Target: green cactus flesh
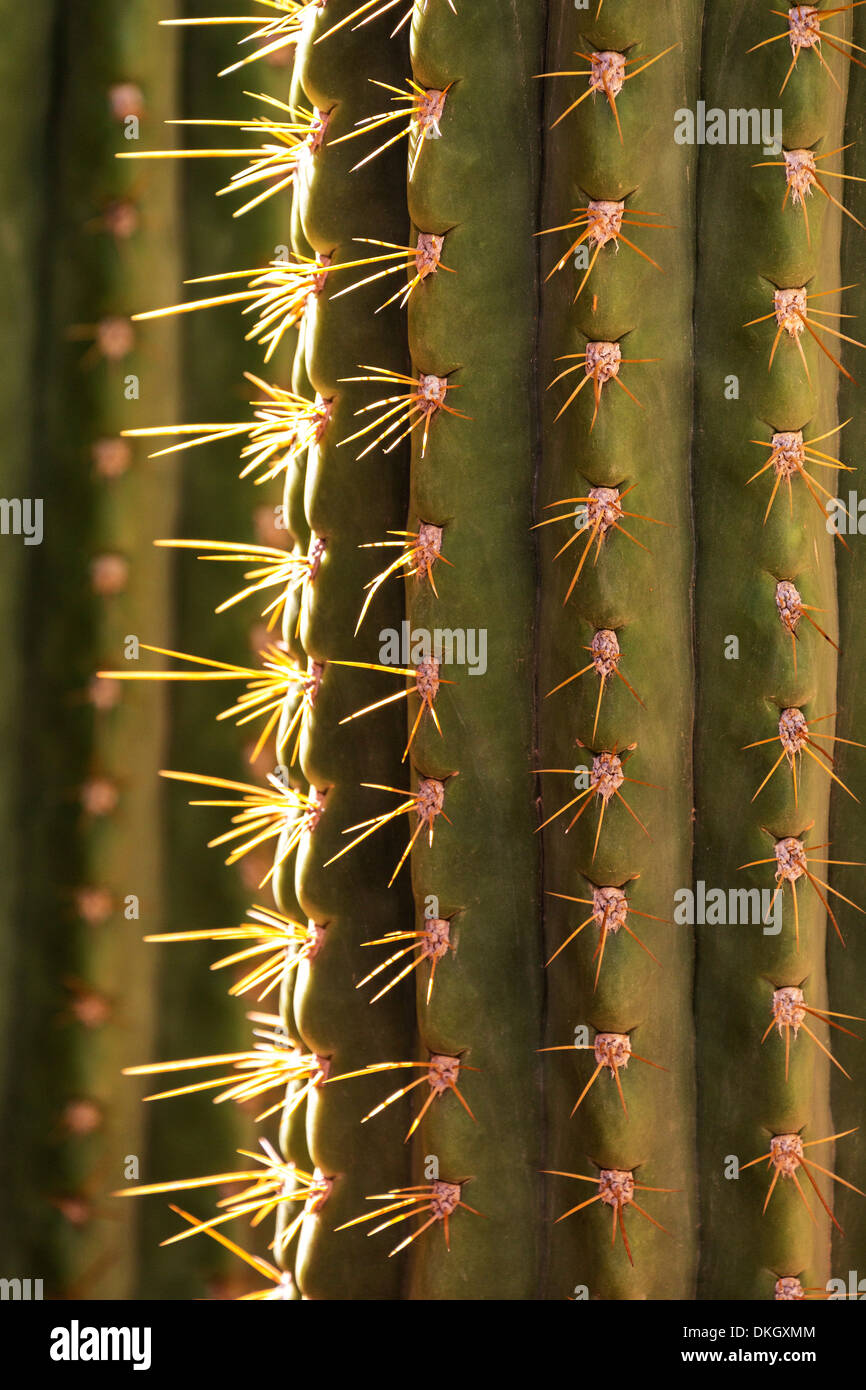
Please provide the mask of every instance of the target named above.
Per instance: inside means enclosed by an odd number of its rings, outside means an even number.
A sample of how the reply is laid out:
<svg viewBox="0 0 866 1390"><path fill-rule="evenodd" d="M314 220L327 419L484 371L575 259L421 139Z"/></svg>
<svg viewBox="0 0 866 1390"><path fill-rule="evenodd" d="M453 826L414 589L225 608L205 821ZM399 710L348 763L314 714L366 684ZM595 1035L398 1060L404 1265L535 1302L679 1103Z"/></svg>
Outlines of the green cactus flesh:
<svg viewBox="0 0 866 1390"><path fill-rule="evenodd" d="M766 369L779 324L772 315L777 292L804 286L824 295L815 308L838 309L840 214L831 204L808 198L809 236L801 209L784 196L785 170L775 166L744 170L741 149L721 148L698 215L706 234L704 272L697 303L702 370L698 375L696 511L706 521L697 590L698 664L696 877L757 890L773 888L780 911L758 928L704 928L697 992L698 1062L706 1078L698 1127L705 1164L704 1219L709 1233L701 1272L707 1297L770 1298L776 1278L798 1276L804 1287L820 1286L828 1279L826 1223L814 1224L798 1186L818 1205L806 1177L814 1178L826 1201L829 1183L812 1165L786 1172L780 1136L799 1134L805 1144L831 1136L828 1060L803 1032L792 1037L786 1077L786 1024L773 1024L776 990L801 986L810 1008L828 1009L824 955L840 943L827 941L827 857L842 857L826 845L831 782L816 760L797 752L766 779L781 750L781 723L798 709L809 723L836 710L834 554L823 511L800 473L767 506L779 477L775 465L745 486L779 447L778 436L799 431L807 442L834 429L836 368L796 322L799 335L782 330L770 372ZM832 152L842 143L843 98L818 65L803 62L781 96L785 150L814 147ZM737 106L755 82L774 92L786 67L771 45L751 55L752 66L722 58L730 42L727 16L719 11L710 20L704 44L711 70L721 72ZM800 617L792 637L779 606L783 584L793 585L829 637ZM733 6L737 52L765 37L762 16ZM774 1148L781 1152L765 1182L763 1166L731 1181L724 1175L725 1155L735 1154L741 1165ZM733 246L733 229L750 218L762 233ZM831 1166L832 1144L804 1155L810 1163ZM728 400L723 381L730 370L740 377L739 397ZM709 1020L718 1018L723 997L726 1035L710 1032ZM718 296L735 275L738 295ZM762 1216L769 1180L777 1189ZM720 213L707 221L709 197ZM833 732L832 717L814 732ZM799 863L805 846L809 879Z"/></svg>
<svg viewBox="0 0 866 1390"><path fill-rule="evenodd" d="M677 1196L648 1192L634 1199L663 1230L624 1208L622 1216L635 1261L632 1268L620 1239L610 1246L610 1209L603 1201L553 1227L550 1294L581 1283L592 1297L688 1297L695 1277L694 1062L690 1002L693 946L690 932L670 924L673 895L690 874L690 746L692 693L689 598L689 440L692 388L689 319L693 290L694 152L675 145L668 125L648 118L657 105L693 106L699 6L666 6L663 24L639 4L610 6L600 25L563 8L551 35L546 67L567 70L589 45L650 55L678 46L627 84L617 102L623 145L610 111L587 101L552 129L543 227L561 225L589 206L624 201L621 232L657 264L651 264L626 245L588 243L590 274L574 266L574 252L547 281L542 332L542 367L545 385L577 356L580 370L546 392L538 517L565 517L541 528L540 765L575 771L542 776L546 899L545 958L549 960L547 1046L585 1049L545 1057L551 1113L564 1119L552 1129L546 1167L596 1178L605 1170L628 1171L639 1185L678 1190ZM583 360L591 343L621 343L623 359L651 359L622 366L622 384L638 398L640 407L611 381L602 385L597 414ZM601 1072L568 1125L563 1122L597 1066L607 1033L628 1038L624 1045L649 1062ZM589 1183L550 1179L549 1212L554 1219L594 1193ZM544 236L545 276L581 228ZM563 82L550 82L546 124L551 126L574 95ZM622 528L598 531L598 509L622 496ZM612 649L618 677L598 674ZM589 385L565 410L563 404L581 379ZM660 1111L679 1119L662 1129L656 1122Z"/></svg>
<svg viewBox="0 0 866 1390"><path fill-rule="evenodd" d="M233 851L275 849L268 882L289 944L266 961L271 1013L253 1013L274 1064L262 1132L276 1217L265 1296L314 1299L775 1299L823 1295L866 1237L861 1048L855 1035L864 979L857 862L862 836L860 567L855 527L841 546L827 521L862 438L856 319L863 311L863 75L843 60L866 31L861 8L780 12L742 0L590 3L422 0L403 6L325 0L272 6L254 41L292 58L270 126L247 129L286 146L253 184L279 228L277 252L213 292L252 314L249 338L264 351L273 433L254 464L282 489L282 543L248 555L243 592L264 604L281 669L249 786L228 780L215 804L242 812L219 842Z"/></svg>

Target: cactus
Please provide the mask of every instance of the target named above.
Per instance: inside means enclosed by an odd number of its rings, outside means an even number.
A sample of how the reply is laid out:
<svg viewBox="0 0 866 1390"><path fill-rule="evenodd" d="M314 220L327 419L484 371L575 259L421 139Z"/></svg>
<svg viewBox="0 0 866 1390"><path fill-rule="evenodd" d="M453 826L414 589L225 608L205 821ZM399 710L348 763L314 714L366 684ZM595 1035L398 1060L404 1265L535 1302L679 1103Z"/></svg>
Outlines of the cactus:
<svg viewBox="0 0 866 1390"><path fill-rule="evenodd" d="M627 1061L618 1097L619 1069L603 1071L569 1124L554 1127L546 1167L588 1176L605 1169L634 1172L641 1184L680 1191L677 1198L648 1192L633 1199L662 1230L616 1204L635 1262L610 1244L608 1202L552 1227L549 1295L580 1282L596 1297L689 1297L695 1263L694 1063L690 1002L693 946L688 933L668 923L675 889L689 881L691 668L688 601L689 459L694 152L674 144L668 124L648 117L657 106L693 107L700 7L686 3L664 7L664 17L637 3L606 7L599 24L592 15L574 16L563 6L552 27L546 67L553 71L587 66L573 58L594 48L639 54L634 68L663 53L616 96L618 122L599 100L586 102L560 120L576 90L551 79L546 107L550 152L543 228L576 219L577 229L544 236L542 362L544 386L575 358L579 371L546 391L538 515L542 520L539 714L542 766L573 771L543 778L545 834L545 958L548 962L548 1047L570 1047L572 1058L555 1054L545 1061L551 1113L566 1118L612 1035L653 1065ZM622 357L656 360L630 367L567 404L594 346L622 342ZM594 1193L588 1183L550 1179L549 1212L553 1220ZM575 269L573 250L560 270L549 272L586 225L587 270ZM612 223L632 245L607 241L604 208L624 204ZM609 529L598 513L608 497L614 513L627 512ZM660 1110L681 1118L662 1133L655 1122ZM605 773L628 780L607 794ZM650 443L657 431L666 439L662 458ZM580 1026L588 1053L573 1051Z"/></svg>
<svg viewBox="0 0 866 1390"><path fill-rule="evenodd" d="M26 14L10 0L1 10L6 38L2 55L2 76L8 100L3 112L3 148L0 171L4 210L0 258L2 317L10 336L9 360L2 387L2 412L7 425L4 489L8 499L33 497L33 464L38 434L36 404L29 390L29 370L40 340L39 247L45 234L43 180L34 173L48 127L48 75L50 68L50 7L47 1L29 8ZM26 869L14 829L25 791L14 732L22 725L28 669L22 609L33 576L35 548L24 548L22 540L4 535L0 549L3 642L7 655L0 691L0 724L2 728L3 821L0 914L0 1025L1 1033L0 1104L5 1118L22 1097L13 1061L20 1032L31 1004L36 1015L46 999L45 972L22 951L17 922L26 883ZM17 1221L28 1183L21 1147L5 1145L0 1180L10 1199L3 1209L0 1244L9 1261L30 1276L47 1269L56 1277L58 1254L54 1240L53 1214L43 1209L35 1220L35 1205L28 1201L29 1231ZM54 1122L50 1104L34 1104L28 1118L33 1151L43 1142L36 1137ZM45 1177L45 1161L40 1152L40 1177Z"/></svg>
<svg viewBox="0 0 866 1390"><path fill-rule="evenodd" d="M840 948L838 915L849 907L827 885L829 860L855 858L850 843L826 849L831 782L826 754L834 750L836 631L833 539L827 532L821 487L835 491L838 477L825 464L838 450L836 338L804 333L811 308L791 319L790 297L807 285L810 305L821 294L817 324L837 326L841 212L827 199L807 193L798 198L788 151L820 149L822 170L838 171L845 98L820 65L802 53L781 97L784 155L762 156L764 166L746 172L737 146L718 150L698 218L705 236L698 292L698 457L695 475L699 555L696 607L698 666L696 879L772 891L774 908L759 931L706 930L699 955L696 1008L699 1069L714 1075L698 1117L703 1169L716 1171L704 1184L705 1247L700 1288L704 1297L772 1298L775 1278L798 1277L803 1288L823 1288L829 1276L828 1219L832 1146L806 1152L801 1163L784 1159L791 1144L824 1141L847 1126L831 1122L827 1028L813 1018L816 1038L785 1024L785 991L802 987L807 1006L827 1018L826 958ZM740 59L767 36L762 12L725 5L710 16L705 42L708 66L739 106L756 87L775 94L784 80L790 54L769 44ZM716 1156L734 1152L742 1165L771 1150L770 1181L746 1172L736 1183L725 1181ZM754 223L762 233L744 239L732 256L734 228ZM832 998L832 1009L858 1013L848 989ZM731 400L723 382L732 371L740 378L739 397ZM724 998L724 1038L717 1037L720 993ZM729 21L736 11L736 45L729 51ZM737 293L719 299L718 284L737 285Z"/></svg>
<svg viewBox="0 0 866 1390"><path fill-rule="evenodd" d="M568 5L322 0L266 4L267 18L241 20L250 64L260 47L293 50L292 76L267 122L249 121L262 150L233 181L244 195L282 208L290 246L160 313L245 311L264 360L255 422L210 422L186 445L241 435L244 474L281 480L287 545L175 538L168 542L242 571L221 607L254 601L276 638L262 672L189 654L199 678L248 683L226 715L255 715L277 771L245 781L190 764L166 773L223 818L212 841L236 864L266 846L276 851L245 927L194 933L235 942L247 973L233 989L281 996L252 1013L257 1041L236 1052L141 1064L133 1073L195 1072L165 1095L214 1090L217 1101L255 1098L263 1127L255 1167L146 1182L126 1196L252 1182L207 1219L176 1205L178 1242L205 1233L266 1276L262 1299L788 1299L826 1295L843 1226L863 1232L856 976L833 962L863 909L847 872L859 854L856 546L845 553L837 621L836 544L825 510L856 455L858 335L838 318L864 249L857 169L858 114L845 96L856 8L777 12L743 1ZM696 145L680 121L722 98L746 133ZM246 1251L238 1216L277 1215L267 1262ZM735 907L729 925L682 910L707 891ZM760 105L782 111L781 149L749 124ZM295 343L291 370L274 354Z"/></svg>
<svg viewBox="0 0 866 1390"><path fill-rule="evenodd" d="M106 645L118 650L151 609L169 605L166 565L142 549L134 519L148 509L168 523L175 501L170 468L145 474L129 467L128 448L118 436L127 401L144 392L170 397L177 376L172 332L142 345L127 317L135 285L173 278L174 199L170 183L151 188L140 203L113 156L124 131L175 104L173 64L157 53L148 5L91 6L87 18L64 9L49 33L60 82L39 66L48 36L45 6L8 20L34 54L33 81L48 100L40 150L53 150L19 202L31 220L31 247L20 273L38 257L41 274L39 338L26 323L15 372L39 368L38 449L23 422L19 438L30 454L23 490L45 499L44 534L32 556L21 638L29 694L22 747L17 748L19 791L34 806L22 833L11 1056L32 1061L13 1069L3 1099L17 1134L4 1183L11 1231L3 1252L24 1272L35 1260L49 1295L133 1296L136 1258L134 1213L114 1213L108 1195L129 1156L144 1159L146 1121L134 1090L117 1076L129 1046L148 1045L154 1010L147 949L139 943L136 905L159 914L160 830L153 771L164 731L164 718L94 677ZM23 47L18 72L29 72Z"/></svg>
<svg viewBox="0 0 866 1390"><path fill-rule="evenodd" d="M209 504L218 527L253 513L253 500L239 481L234 499L223 478L180 468L121 436L153 409L180 416L182 364L189 357L253 365L242 345L196 340L190 325L165 324L145 338L128 316L159 288L168 297L181 272L181 194L199 237L203 197L176 173L118 161L114 155L163 141L163 121L177 114L179 54L155 23L167 7L139 0L51 16L42 4L9 15L9 88L22 134L9 140L3 166L15 215L4 243L4 295L20 342L6 376L12 445L6 452L6 493L44 498L43 536L34 550L3 534L4 595L19 609L6 611L9 657L4 678L4 719L23 733L4 742L9 806L21 830L5 876L2 1114L16 1141L4 1150L3 1266L42 1277L47 1296L168 1297L203 1293L230 1263L224 1253L167 1264L155 1247L171 1216L158 1208L117 1208L108 1195L135 1158L147 1170L169 1172L245 1135L234 1117L208 1107L200 1122L179 1136L168 1114L139 1104L141 1090L119 1076L120 1068L163 1045L191 1050L190 1038L203 1028L237 1046L239 1027L220 996L206 996L195 1019L187 997L210 953L200 947L172 965L139 937L187 924L203 891L217 913L244 915L237 884L214 885L210 856L186 818L171 827L155 772L171 739L236 774L243 764L200 717L170 710L163 694L96 678L101 665L141 668L132 639L183 643L190 624L201 640L202 618L175 600L171 554L153 550L145 515L162 534L172 534L177 497L199 514ZM222 217L213 244L234 265L240 243ZM255 235L268 255L280 229L260 219ZM185 996L176 1014L153 1006L174 989ZM244 628L220 621L222 641L243 640ZM24 73L39 98L15 95ZM191 895L165 893L166 883L182 880ZM39 360L41 389L35 397L32 365Z"/></svg>

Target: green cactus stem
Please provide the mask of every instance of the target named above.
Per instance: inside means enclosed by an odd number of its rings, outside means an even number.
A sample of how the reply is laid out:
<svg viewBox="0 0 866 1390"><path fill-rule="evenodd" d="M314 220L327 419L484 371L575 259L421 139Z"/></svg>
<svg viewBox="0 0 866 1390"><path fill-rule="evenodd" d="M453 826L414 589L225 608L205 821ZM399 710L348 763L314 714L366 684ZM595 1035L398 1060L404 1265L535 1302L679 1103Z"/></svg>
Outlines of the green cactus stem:
<svg viewBox="0 0 866 1390"><path fill-rule="evenodd" d="M257 1297L315 1300L788 1300L827 1294L829 1275L856 1267L866 1219L858 1027L863 951L858 939L862 756L857 535L834 537L826 509L858 463L860 330L839 311L862 315L862 119L845 94L865 9L682 0L537 5L536 0L323 0L270 5L247 47L295 48L290 94L267 128L274 163L252 157L234 190L282 213L280 245L215 279L177 310L239 306L269 369L254 426L228 421L247 479L283 487L277 526L262 524L257 541L202 540L198 519L169 543L244 573L219 609L255 598L284 663L263 689L277 756L243 781L200 763L167 776L194 784L195 803L228 815L211 841L234 864L255 864L256 905L229 937L206 924L198 934L238 945L244 985L269 986L249 1014L257 1041L240 1052L137 1067L134 1073L226 1068L168 1092L257 1100L262 1173L254 1204L277 1217ZM180 1238L202 1231L249 1262L250 1252L220 1232L243 1204L230 1197L212 1226L180 1207ZM252 681L248 660L237 659L200 677ZM217 333L239 336L236 318L193 314ZM140 1191L181 1191L190 1181L173 1178Z"/></svg>
<svg viewBox="0 0 866 1390"><path fill-rule="evenodd" d="M409 1000L395 992L372 1008L357 986L369 956L361 944L399 929L408 914L403 891L384 897L381 886L398 851L391 835L364 862L349 855L324 868L346 843L342 830L373 814L376 800L361 782L396 782L400 755L383 763L377 745L400 725L396 710L377 713L377 744L340 721L379 697L374 672L328 664L333 657L375 661L377 646L372 630L358 643L352 639L370 563L365 546L402 522L405 511L405 450L357 463L354 448L339 445L357 426L353 413L369 402L369 390L349 381L364 362L391 370L404 370L403 326L396 306L376 316L376 285L336 297L360 276L357 270L328 274L316 297L308 302L303 331L304 365L295 376L332 405L326 428L307 454L304 509L317 570L302 599L300 637L307 660L318 664L315 694L303 726L299 763L308 787L320 797L321 815L299 848L294 886L283 870L274 884L280 905L297 898L305 917L322 929L319 951L297 969L292 1013L304 1047L326 1059L331 1076L354 1071L373 1062L405 1057L411 1040ZM295 197L295 236L335 265L357 261L363 253L354 237L402 238L401 159L396 151L352 174L359 156L357 142L339 139L377 109L378 92L370 79L394 82L401 71L401 48L379 24L360 36L348 27L318 44L326 29L325 12L312 12L296 57L297 84L307 107L328 114L323 139L309 161ZM362 1231L339 1232L335 1229L356 1216L368 1194L408 1182L405 1110L396 1105L376 1121L378 1134L358 1129L361 1119L381 1098L381 1083L369 1079L316 1087L307 1100L307 1141L313 1169L329 1181L328 1196L309 1213L299 1237L295 1275L305 1297L397 1297L402 1276L401 1264L384 1260ZM381 616L398 625L399 596L393 593ZM349 13L348 5L327 5L327 21Z"/></svg>
<svg viewBox="0 0 866 1390"><path fill-rule="evenodd" d="M841 213L829 200L807 195L808 226L778 155L732 143L703 153L699 213L701 259L696 306L698 411L695 481L699 556L696 598L699 702L696 729L696 878L715 888L765 891L763 921L699 927L696 1005L699 1077L699 1155L703 1184L701 1298L771 1299L777 1278L797 1277L803 1287L823 1287L829 1272L830 1202L832 1143L798 1154L793 1149L832 1137L828 1058L807 1034L786 1024L791 989L801 989L811 1009L845 1008L827 995L825 951L842 950L832 927L847 935L848 906L826 890L828 858L856 858L839 840L825 849L831 778L802 736L798 710L821 747L830 749L837 703L834 541L808 474L833 479L812 452L803 466L799 441L833 456L837 368L821 347L837 356L838 339L804 332L816 296L816 324L837 325ZM712 7L705 28L703 66L732 107L764 103L782 108L782 149L828 152L821 169L837 169L843 136L845 64L834 63L839 87L811 53L801 53L779 97L791 54L786 42L756 47L780 26L763 8L730 3ZM803 317L791 295L803 286L811 295ZM770 1176L745 1165L770 1153ZM826 1047L828 1028L812 1019L816 1035Z"/></svg>
<svg viewBox="0 0 866 1390"><path fill-rule="evenodd" d="M691 558L689 474L695 151L677 146L664 112L694 105L700 6L688 2L657 9L625 2L594 16L559 8L550 32L546 67L551 71L587 68L573 53L627 54L635 74L615 96L617 121L603 90L559 119L587 85L587 76L547 80L544 227L565 227L543 237L542 385L547 386L574 360L577 370L544 393L544 449L538 499L542 574L540 684L541 767L567 770L542 777L545 830L545 951L549 992L547 1046L567 1050L545 1058L550 1138L546 1167L593 1181L547 1180L550 1219L597 1199L551 1229L548 1297L563 1297L580 1285L590 1298L692 1297L696 1264L691 932L672 923L674 894L689 881L692 682L688 589ZM567 402L610 352L638 362L596 376L592 389Z"/></svg>
<svg viewBox="0 0 866 1390"><path fill-rule="evenodd" d="M411 34L411 80L429 96L446 93L437 127L440 137L410 143L408 193L412 245L430 241L443 267L421 279L408 299L408 338L414 376L442 383L457 414L436 409L412 436L411 494L406 529L441 528L435 576L422 569L405 582L409 631L429 634L430 655L422 654L409 703L410 749L404 761L416 789L442 785L447 823L418 839L411 855L416 930L443 923L449 947L432 984L426 965L416 970L417 1058L429 1064L430 1099L415 1144L413 1183L439 1179L431 1211L447 1218L450 1253L438 1222L413 1245L410 1298L530 1298L537 1287L541 1257L538 1221L542 1158L539 1071L541 977L538 968L539 855L532 784L535 568L531 534L515 520L530 515L538 440L526 369L535 349L537 269L533 235L541 172L534 137L539 121L543 32L537 5L519 3L492 23L489 6L460 6L459 16L438 2L414 13ZM436 1091L448 1066L455 1068L457 1095ZM440 645L436 632L462 636L467 647ZM448 1212L457 1198L471 1209Z"/></svg>
<svg viewBox="0 0 866 1390"><path fill-rule="evenodd" d="M34 530L26 547L24 534L6 533L0 543L0 626L7 656L0 685L0 730L3 778L0 889L0 1021L3 1063L0 1072L0 1109L4 1130L10 1137L0 1161L0 1178L6 1197L0 1222L0 1248L9 1267L56 1284L61 1276L57 1214L42 1205L33 1187L33 1163L38 1163L38 1182L48 1182L52 1155L44 1152L44 1134L54 1124L58 1091L46 1092L42 1073L28 1096L22 1090L21 1067L15 1064L25 1040L32 1045L46 1008L57 1008L56 981L51 981L45 958L62 945L63 929L44 918L42 952L37 960L25 948L19 925L22 906L28 899L28 873L16 828L27 804L28 779L20 754L20 730L29 728L24 716L30 693L26 684L31 671L27 638L39 551ZM0 393L7 437L4 453L4 495L11 504L40 496L38 404L31 388L33 365L45 343L45 300L41 289L47 246L46 208L49 173L42 160L50 135L50 84L53 7L45 0L27 8L6 0L0 12L5 36L0 62L5 96L0 181L3 211L0 241L0 312L9 343ZM26 739L31 753L36 729ZM31 526L39 513L31 511Z"/></svg>

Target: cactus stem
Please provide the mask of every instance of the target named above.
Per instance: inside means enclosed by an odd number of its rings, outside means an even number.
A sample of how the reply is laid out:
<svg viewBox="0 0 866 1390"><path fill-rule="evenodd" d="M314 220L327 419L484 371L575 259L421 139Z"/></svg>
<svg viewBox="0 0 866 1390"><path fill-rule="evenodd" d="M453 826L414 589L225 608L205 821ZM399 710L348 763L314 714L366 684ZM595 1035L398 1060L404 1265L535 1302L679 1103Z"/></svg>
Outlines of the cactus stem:
<svg viewBox="0 0 866 1390"><path fill-rule="evenodd" d="M442 1221L446 1246L450 1251L449 1219L457 1209L461 1208L479 1216L484 1215L462 1201L462 1183L453 1183L437 1180L429 1184L394 1189L389 1192L372 1196L367 1200L387 1203L375 1211L354 1219L337 1228L342 1230L369 1220L374 1220L395 1210L402 1209L399 1213L367 1233L372 1236L402 1221L429 1211L433 1214L416 1230L389 1253L389 1258L408 1246L437 1221Z"/></svg>
<svg viewBox="0 0 866 1390"><path fill-rule="evenodd" d="M409 941L410 944L401 948L376 967L357 984L355 988L360 988L408 954L419 952L417 956L401 969L369 1002L374 1003L385 995L408 974L419 967L425 959L430 961L430 970L426 998L428 1006L432 997L436 967L439 961L455 948L450 939L450 920L442 918L427 919L424 929L414 931L392 932L381 938L361 943L365 946L390 946L396 942Z"/></svg>
<svg viewBox="0 0 866 1390"><path fill-rule="evenodd" d="M430 1089L430 1093L406 1134L404 1142L408 1141L416 1130L433 1101L449 1090L453 1092L470 1117L477 1122L475 1116L458 1088L457 1083L461 1069L477 1071L478 1068L464 1066L460 1057L445 1054L431 1053L428 1061L383 1062L371 1064L364 1068L334 1077L329 1077L329 1081L345 1080L397 1069L423 1069L425 1074L393 1093L364 1116L360 1123L364 1123L383 1111L391 1104L426 1082Z"/></svg>
<svg viewBox="0 0 866 1390"><path fill-rule="evenodd" d="M416 792L407 794L403 789L364 782L360 785L376 790L386 791L405 798L397 808L347 828L343 833L348 834L361 829L361 834L325 863L325 867L339 859L376 831L406 812L415 812L418 822L387 885L392 886L422 830L427 830L428 845L433 845L435 820L441 815L447 822L451 823L443 808L445 791L444 781L432 778L421 778ZM456 771L451 777L459 775Z"/></svg>
<svg viewBox="0 0 866 1390"><path fill-rule="evenodd" d="M819 1011L806 1005L802 989L798 987L786 986L774 990L771 1003L772 1018L761 1039L763 1045L775 1025L785 1044L785 1079L788 1080L791 1036L796 1038L801 1027L836 1067L850 1080L850 1075L818 1038L805 1021L806 1014L811 1015L827 1025L858 1039L859 1035L832 1021L832 1017L840 1017L856 1021L866 1021L862 1017L849 1015L827 1010Z"/></svg>
<svg viewBox="0 0 866 1390"><path fill-rule="evenodd" d="M448 390L459 389L459 384L450 383L447 378L424 372L415 377L384 369L360 364L369 375L339 379L348 382L380 382L390 385L400 384L410 386L412 390L397 395L386 397L360 408L354 415L361 415L377 410L383 411L372 423L340 441L340 445L355 441L382 427L374 439L356 456L360 460L402 425L408 426L382 450L387 454L397 447L402 440L423 424L423 432L421 457L425 456L432 418L441 410L462 419L471 418L444 403Z"/></svg>
<svg viewBox="0 0 866 1390"><path fill-rule="evenodd" d="M817 1195L819 1201L832 1222L843 1235L842 1229L820 1192L811 1172L812 1168L860 1194L866 1196L862 1191L814 1161L805 1157L804 1150L813 1146L829 1143L856 1132L856 1128L805 1143L799 1133L785 1133L771 1136L769 1151L741 1166L740 1172L766 1159L775 1169L762 1211L765 1213L779 1177L791 1178L813 1222L815 1218L797 1177L797 1170L801 1169Z"/></svg>
<svg viewBox="0 0 866 1390"><path fill-rule="evenodd" d="M563 1176L578 1180L597 1183L598 1190L594 1196L580 1203L556 1218L557 1223L599 1201L613 1208L613 1235L611 1244L615 1244L616 1235L619 1228L630 1265L635 1266L626 1232L623 1208L630 1205L648 1221L666 1234L671 1234L636 1203L634 1196L635 1191L644 1191L670 1193L677 1190L645 1186L635 1182L633 1170L601 1169L597 1178L556 1170L541 1170L552 1175Z"/></svg>
<svg viewBox="0 0 866 1390"><path fill-rule="evenodd" d="M405 577L426 576L434 595L438 598L432 567L439 561L453 568L453 563L441 554L442 528L428 523L421 523L418 532L398 531L388 531L389 535L406 538L396 540L367 543L359 548L397 548L401 554L364 587L368 591L355 630L357 636L370 604L381 585L392 575L403 569Z"/></svg>
<svg viewBox="0 0 866 1390"><path fill-rule="evenodd" d="M599 936L596 951L599 957L599 964L596 974L596 986L599 977L605 939L608 934L615 935L622 928L656 964L660 964L657 958L632 930L628 924L628 916L632 914L655 921L665 921L666 919L637 910L630 905L623 889L613 886L594 886L592 899L582 898L547 890L547 895L563 900L589 905L593 908L590 916L575 929L557 949L545 964L549 966L552 962L592 921L599 926Z"/></svg>

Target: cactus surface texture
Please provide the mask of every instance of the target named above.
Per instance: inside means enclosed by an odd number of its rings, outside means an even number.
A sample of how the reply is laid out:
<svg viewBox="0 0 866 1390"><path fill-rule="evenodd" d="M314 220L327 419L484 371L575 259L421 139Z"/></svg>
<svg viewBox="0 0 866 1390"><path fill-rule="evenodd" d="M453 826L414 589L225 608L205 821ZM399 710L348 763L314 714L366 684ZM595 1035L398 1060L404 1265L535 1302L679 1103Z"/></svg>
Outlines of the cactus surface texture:
<svg viewBox="0 0 866 1390"><path fill-rule="evenodd" d="M152 1125L143 1163L113 1194L147 1249L122 1280L171 1298L201 1284L265 1301L812 1300L832 1298L866 1259L866 648L860 483L866 427L866 3L775 8L758 0L250 0L248 14L130 0L115 37L162 83L146 100L188 98L181 120L123 152L142 234L101 280L94 352L124 351L153 376L131 409L101 359L72 414L74 430L135 451L136 469L95 506L73 479L69 495L97 537L108 515L112 538L89 572L106 606L80 616L101 662L94 743L81 762L91 821L116 797L69 869L119 893L114 859L157 884L142 964L119 997L148 1056L82 1044L73 1061L131 1136L139 1085L181 1119ZM129 937L105 934L87 957L93 999L107 999ZM6 724L23 696L14 662L0 684ZM137 669L119 669L125 632L143 634ZM7 150L0 168L14 198L23 172ZM7 955L15 875L0 900ZM28 189L22 214L37 226L40 206ZM24 249L12 247L11 265L33 276ZM33 140L47 114L27 108ZM41 53L37 24L19 41ZM224 65L218 94L205 69Z"/></svg>

